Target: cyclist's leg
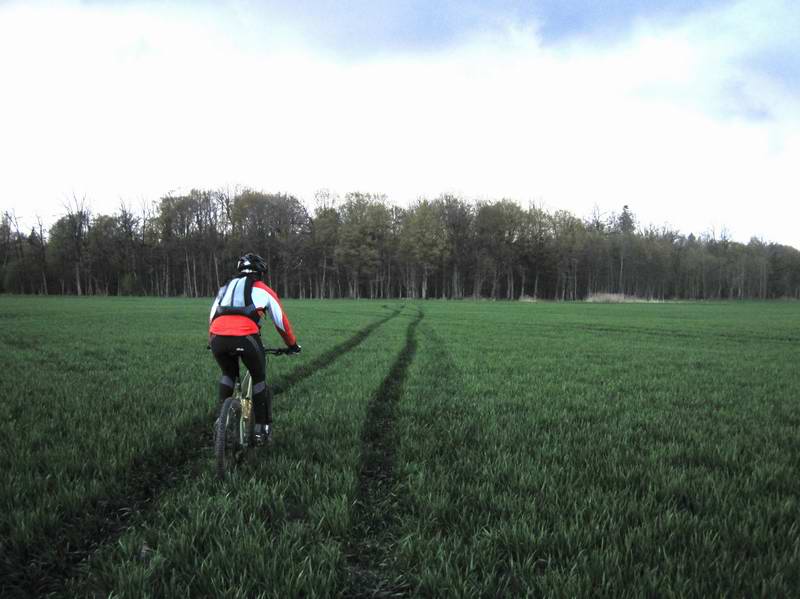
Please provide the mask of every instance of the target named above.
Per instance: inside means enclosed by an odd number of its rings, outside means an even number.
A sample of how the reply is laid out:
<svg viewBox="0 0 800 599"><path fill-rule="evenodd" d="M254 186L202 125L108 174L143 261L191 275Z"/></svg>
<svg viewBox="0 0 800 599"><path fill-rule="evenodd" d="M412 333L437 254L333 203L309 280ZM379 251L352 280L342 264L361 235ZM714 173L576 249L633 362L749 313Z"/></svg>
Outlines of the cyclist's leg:
<svg viewBox="0 0 800 599"><path fill-rule="evenodd" d="M266 366L264 349L259 335L254 334L246 337L246 348L242 356L242 360L250 373L253 385L253 402L256 424L272 424L272 416L271 403L266 385Z"/></svg>
<svg viewBox="0 0 800 599"><path fill-rule="evenodd" d="M233 395L235 381L239 374L239 365L238 358L234 352L237 346L236 337L213 336L210 343L213 355L221 369L222 373L218 386L218 396L220 404Z"/></svg>

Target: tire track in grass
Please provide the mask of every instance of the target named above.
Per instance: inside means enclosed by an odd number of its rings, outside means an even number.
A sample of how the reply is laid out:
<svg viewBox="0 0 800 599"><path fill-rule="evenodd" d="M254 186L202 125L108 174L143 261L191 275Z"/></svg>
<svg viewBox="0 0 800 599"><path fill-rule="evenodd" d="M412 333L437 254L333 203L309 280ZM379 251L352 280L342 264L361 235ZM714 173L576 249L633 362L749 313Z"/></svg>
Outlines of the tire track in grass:
<svg viewBox="0 0 800 599"><path fill-rule="evenodd" d="M351 532L346 551L348 561L346 586L342 595L346 597L394 597L408 593L410 589L402 576L388 576L386 569L385 548L390 539L397 494L394 474L398 437L394 424L397 404L402 395L407 374L417 350L416 330L425 313L418 308L418 314L407 328L405 345L388 374L368 405L361 437L361 454L356 495L350 514Z"/></svg>
<svg viewBox="0 0 800 599"><path fill-rule="evenodd" d="M310 363L296 368L285 376L282 381L270 383L273 395L278 395L286 390L319 371L327 367L342 355L354 349L370 336L376 329L400 314L404 306L402 304L399 308L392 310L391 314L370 324L346 341L338 345Z"/></svg>
<svg viewBox="0 0 800 599"><path fill-rule="evenodd" d="M65 515L59 527L45 531L37 531L35 540L12 555L6 554L0 560L0 595L5 598L37 596L63 593L65 581L74 574L78 565L89 557L101 546L118 538L128 527L133 515L152 508L162 493L178 484L185 469L203 448L211 443L211 425L214 415L213 411L193 419L179 431L174 443L154 450L139 457L115 479L126 481L107 498L93 498L78 510ZM351 337L307 364L298 367L271 385L273 395L279 395L301 381L330 366L341 356L353 350L384 324L399 315L403 309L402 305L386 316L367 325Z"/></svg>

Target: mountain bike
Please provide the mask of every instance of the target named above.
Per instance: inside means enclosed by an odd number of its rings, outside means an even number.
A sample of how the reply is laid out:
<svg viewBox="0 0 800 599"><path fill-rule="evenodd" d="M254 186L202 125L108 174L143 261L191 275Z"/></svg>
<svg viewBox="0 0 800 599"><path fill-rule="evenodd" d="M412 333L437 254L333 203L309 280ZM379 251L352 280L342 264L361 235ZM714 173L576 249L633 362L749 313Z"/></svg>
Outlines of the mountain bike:
<svg viewBox="0 0 800 599"><path fill-rule="evenodd" d="M236 466L242 462L248 449L254 446L255 442L254 429L255 424L254 419L252 393L252 380L249 372L245 369L245 375L236 379L233 395L224 401L215 425L214 443L216 462L216 472L219 479L224 479ZM285 355L289 353L288 349L265 348L265 354L276 355ZM268 384L267 392L271 400L271 389Z"/></svg>

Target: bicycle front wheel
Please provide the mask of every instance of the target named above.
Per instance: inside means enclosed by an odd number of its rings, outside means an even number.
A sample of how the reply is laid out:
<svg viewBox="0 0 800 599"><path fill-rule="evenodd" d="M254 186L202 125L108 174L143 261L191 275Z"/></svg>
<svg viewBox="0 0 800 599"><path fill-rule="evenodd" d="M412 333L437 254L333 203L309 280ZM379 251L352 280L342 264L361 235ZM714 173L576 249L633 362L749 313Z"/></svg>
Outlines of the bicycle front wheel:
<svg viewBox="0 0 800 599"><path fill-rule="evenodd" d="M241 402L236 398L232 397L225 400L221 409L215 437L215 446L217 477L223 480L229 472L233 470L241 456L244 449L241 443L240 431L241 411Z"/></svg>

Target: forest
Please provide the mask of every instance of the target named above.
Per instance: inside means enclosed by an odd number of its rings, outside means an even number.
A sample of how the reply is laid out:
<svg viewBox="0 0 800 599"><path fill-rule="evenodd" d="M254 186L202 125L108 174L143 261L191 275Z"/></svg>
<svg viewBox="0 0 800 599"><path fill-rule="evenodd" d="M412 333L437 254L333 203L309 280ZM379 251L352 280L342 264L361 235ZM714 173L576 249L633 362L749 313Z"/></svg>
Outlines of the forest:
<svg viewBox="0 0 800 599"><path fill-rule="evenodd" d="M193 190L185 195L168 195L137 210L122 204L114 214L94 214L84 199L74 198L63 206L63 215L47 229L42 223L23 231L14 213L4 212L0 225L0 292L17 294L211 296L233 273L237 257L248 250L262 255L268 264L267 282L284 298L460 298L582 300L607 292L647 299L747 299L800 298L800 250L754 238L745 244L716 234L686 235L669 227L641 226L630 207L581 219L566 210L547 211L533 204L526 208L508 199L472 202L452 195L418 200L408 207L393 206L382 194L351 192L342 198L324 189L316 193L312 210L291 194L243 190Z"/></svg>

